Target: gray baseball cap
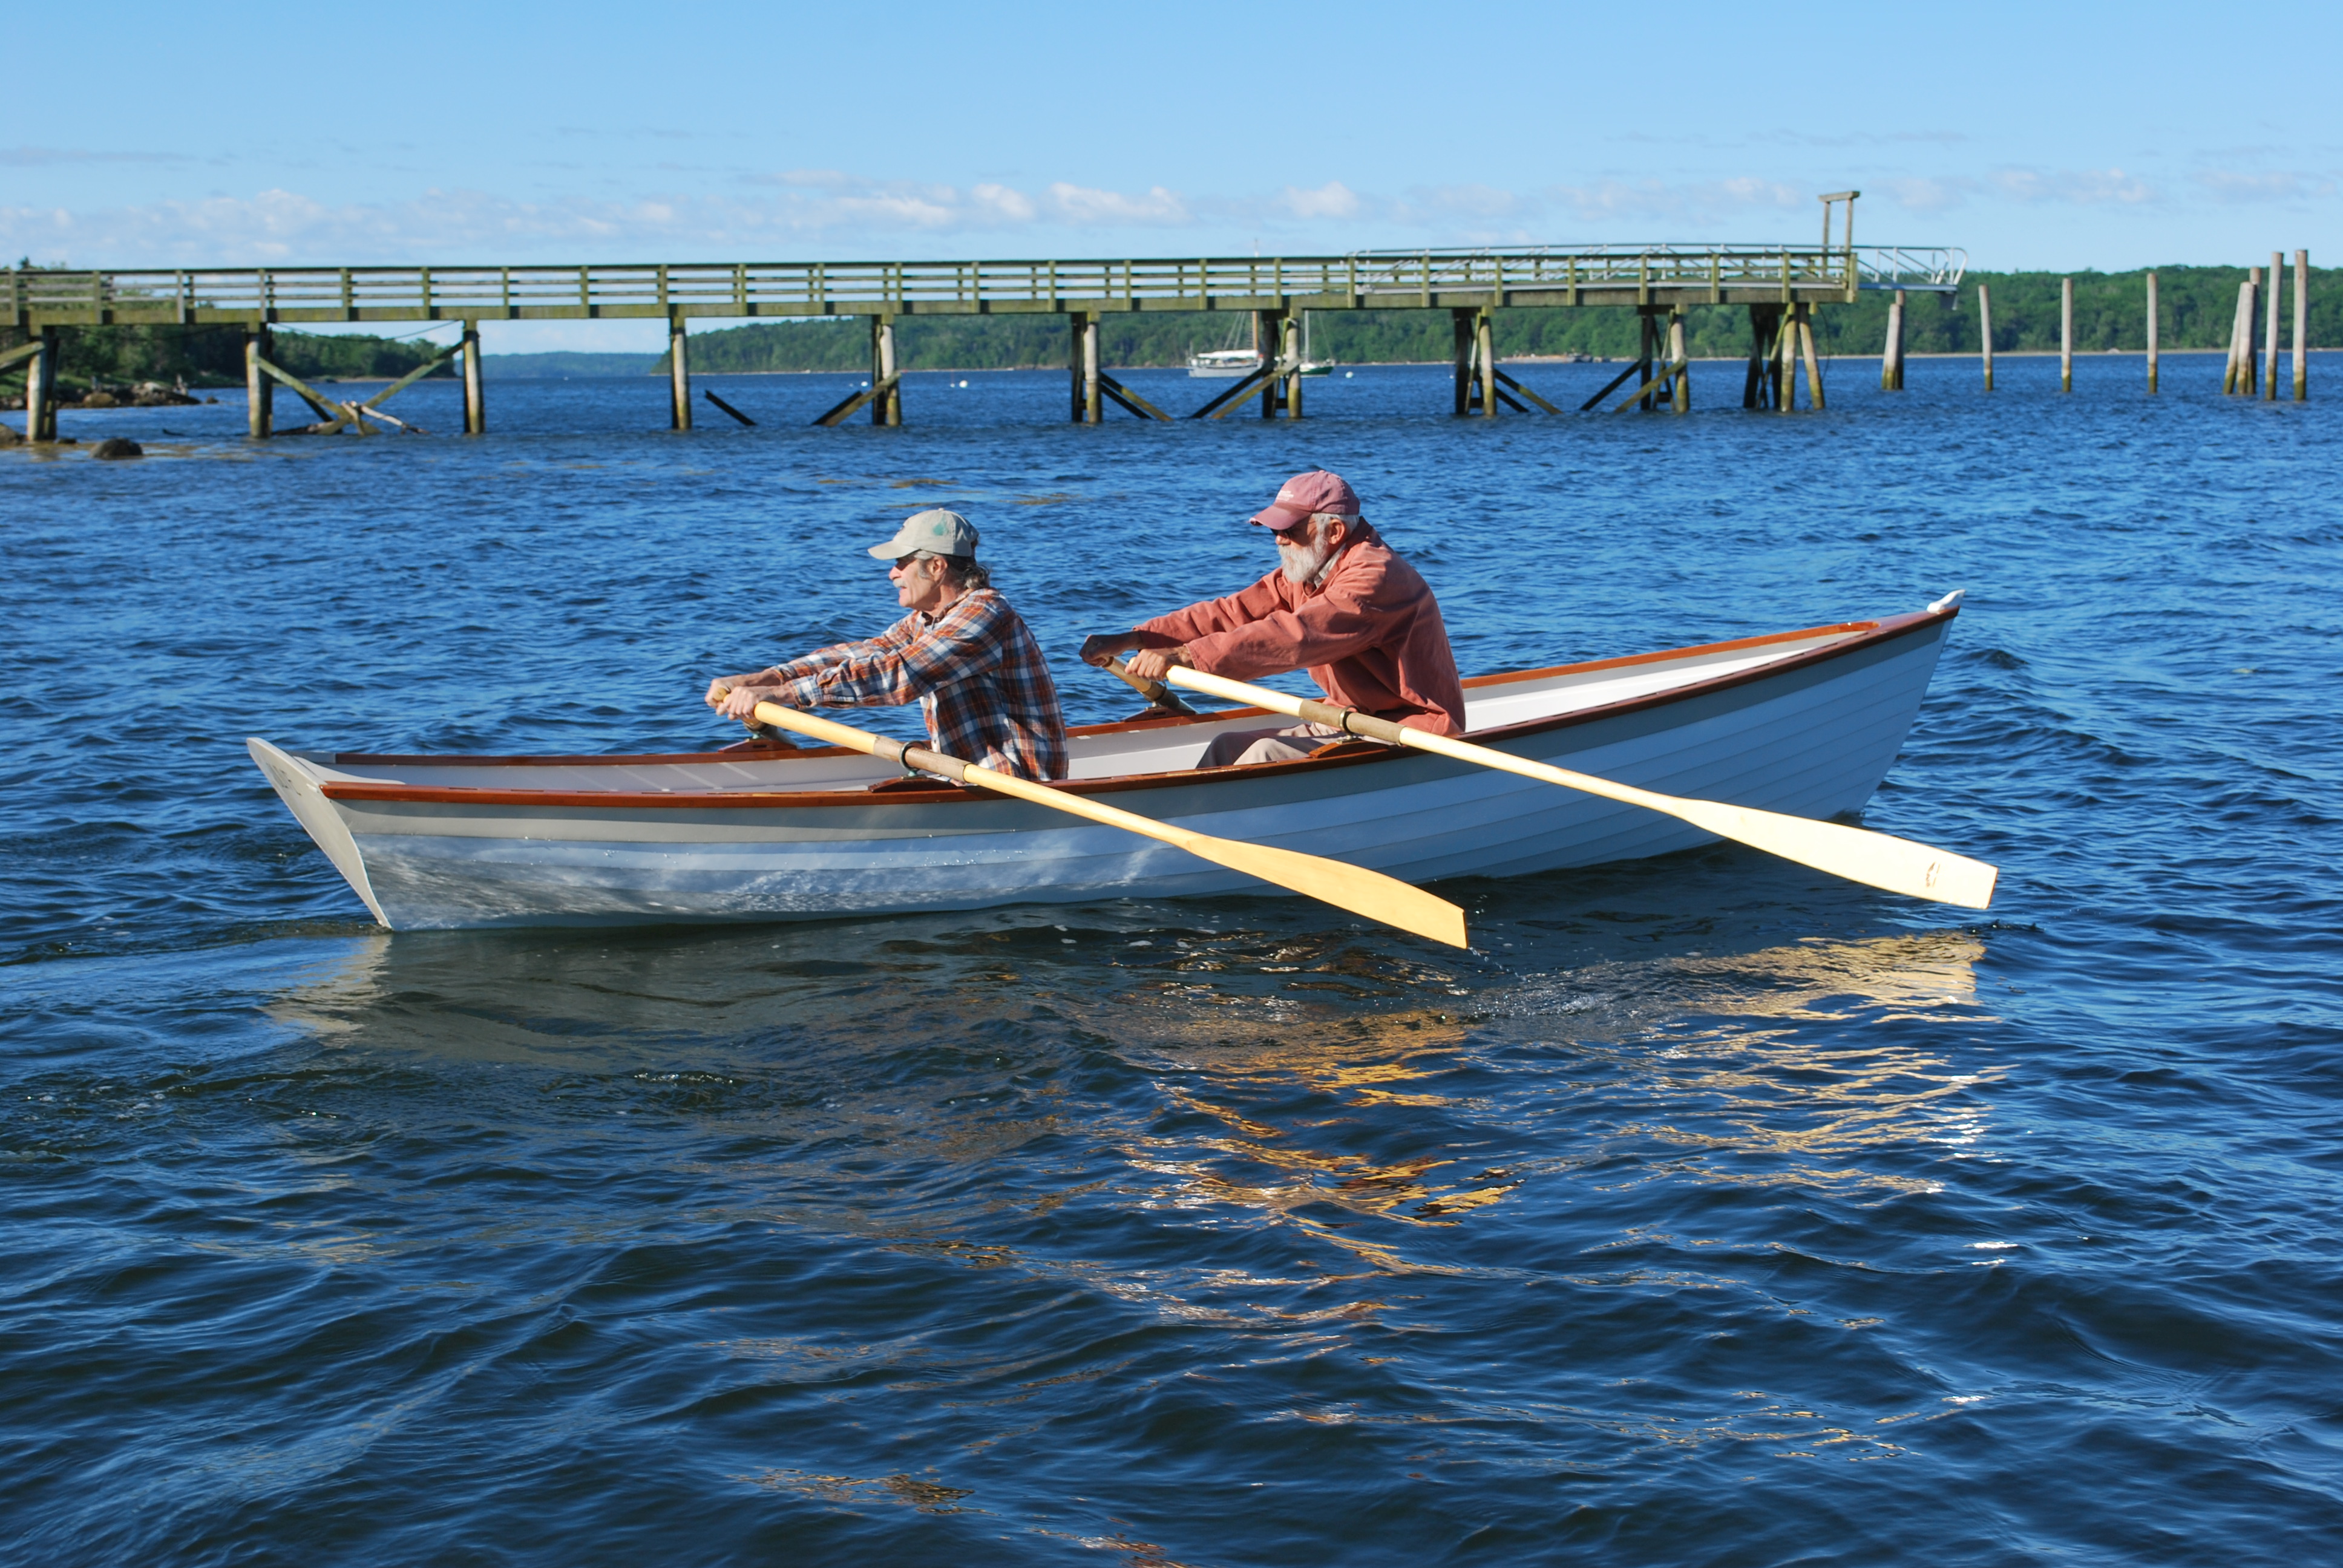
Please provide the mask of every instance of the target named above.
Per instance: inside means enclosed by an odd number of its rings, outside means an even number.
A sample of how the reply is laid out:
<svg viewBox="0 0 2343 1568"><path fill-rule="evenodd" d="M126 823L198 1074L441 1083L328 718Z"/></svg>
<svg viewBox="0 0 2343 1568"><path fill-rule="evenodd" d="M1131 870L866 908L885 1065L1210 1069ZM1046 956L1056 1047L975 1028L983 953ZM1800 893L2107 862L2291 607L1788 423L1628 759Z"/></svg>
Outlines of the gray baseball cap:
<svg viewBox="0 0 2343 1568"><path fill-rule="evenodd" d="M892 539L868 549L872 558L893 560L922 550L937 554L974 558L980 535L962 515L942 508L930 508L909 517Z"/></svg>

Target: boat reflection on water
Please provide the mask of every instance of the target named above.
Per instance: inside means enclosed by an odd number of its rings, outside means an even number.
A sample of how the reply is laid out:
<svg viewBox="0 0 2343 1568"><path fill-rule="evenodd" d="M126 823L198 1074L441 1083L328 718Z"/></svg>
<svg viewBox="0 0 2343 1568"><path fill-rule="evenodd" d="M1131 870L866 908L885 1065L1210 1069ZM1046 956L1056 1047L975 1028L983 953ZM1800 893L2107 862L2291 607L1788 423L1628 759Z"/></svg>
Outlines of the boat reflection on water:
<svg viewBox="0 0 2343 1568"><path fill-rule="evenodd" d="M1976 1020L1977 938L1959 931L1596 959L1555 970L1432 957L1349 927L1278 935L1226 917L1215 927L1135 926L1058 910L830 925L618 933L429 933L356 940L335 970L281 992L275 1015L329 1048L434 1060L460 1081L477 1066L535 1065L558 1080L565 1116L626 1116L633 1147L663 1122L680 1139L752 1137L770 1174L843 1199L859 1179L837 1164L841 1140L875 1161L1020 1166L1013 1183L1043 1192L1116 1166L1121 1201L1161 1213L1273 1215L1379 1271L1443 1266L1406 1247L1408 1231L1470 1224L1529 1181L1570 1181L1576 1167L1624 1156L1715 1162L1705 1180L1880 1190L1926 1188L1927 1178L1868 1167L1873 1151L1976 1146L1984 1108L1943 1048L1948 1020ZM471 1084L520 1123L543 1118L547 1078L524 1072ZM976 1215L947 1203L910 1226L947 1245ZM1222 914L1275 915L1290 906L1234 900Z"/></svg>

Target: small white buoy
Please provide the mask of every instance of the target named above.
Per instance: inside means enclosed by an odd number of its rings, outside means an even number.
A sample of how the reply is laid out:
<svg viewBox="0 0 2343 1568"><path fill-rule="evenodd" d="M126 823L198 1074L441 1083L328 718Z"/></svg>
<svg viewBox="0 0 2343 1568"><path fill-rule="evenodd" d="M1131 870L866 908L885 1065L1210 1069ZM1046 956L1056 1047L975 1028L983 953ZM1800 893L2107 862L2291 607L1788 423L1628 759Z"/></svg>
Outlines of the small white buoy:
<svg viewBox="0 0 2343 1568"><path fill-rule="evenodd" d="M1353 373L1350 371L1345 371L1345 378L1352 378Z"/></svg>

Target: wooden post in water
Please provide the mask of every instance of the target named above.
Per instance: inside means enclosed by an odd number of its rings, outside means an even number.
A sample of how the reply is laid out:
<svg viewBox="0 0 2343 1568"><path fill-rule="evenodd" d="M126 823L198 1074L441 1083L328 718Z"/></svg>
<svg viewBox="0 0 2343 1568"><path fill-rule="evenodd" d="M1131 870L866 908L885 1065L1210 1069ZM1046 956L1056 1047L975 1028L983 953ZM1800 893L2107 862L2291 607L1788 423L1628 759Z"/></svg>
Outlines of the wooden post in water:
<svg viewBox="0 0 2343 1568"><path fill-rule="evenodd" d="M55 441L56 429L55 383L58 346L56 329L52 327L41 329L38 350L25 367L25 437L28 442Z"/></svg>
<svg viewBox="0 0 2343 1568"><path fill-rule="evenodd" d="M2261 268L2249 268L2240 313L2239 328L2240 393L2252 397L2259 391L2260 377L2258 347L2255 340L2255 320L2259 309L2259 297L2262 285Z"/></svg>
<svg viewBox="0 0 2343 1568"><path fill-rule="evenodd" d="M888 378L895 375L895 317L871 317L871 424L902 424L902 401L894 387L888 387Z"/></svg>
<svg viewBox="0 0 2343 1568"><path fill-rule="evenodd" d="M1906 293L1900 289L1894 292L1890 305L1881 372L1881 389L1899 391L1903 389L1903 361L1905 317L1906 304Z"/></svg>
<svg viewBox="0 0 2343 1568"><path fill-rule="evenodd" d="M1673 379L1672 404L1674 412L1681 414L1689 412L1690 399L1686 328L1684 312L1680 308L1671 309L1665 353L1671 365L1679 367Z"/></svg>
<svg viewBox="0 0 2343 1568"><path fill-rule="evenodd" d="M1499 411L1495 376L1496 372L1493 313L1485 307L1476 311L1474 327L1482 413L1484 417L1494 417Z"/></svg>
<svg viewBox="0 0 2343 1568"><path fill-rule="evenodd" d="M1771 304L1752 304L1749 307L1752 346L1745 380L1744 408L1757 409L1771 406L1775 365L1775 337L1778 331L1781 307Z"/></svg>
<svg viewBox="0 0 2343 1568"><path fill-rule="evenodd" d="M246 333L246 355L248 435L253 438L267 438L272 435L273 415L273 380L260 369L261 360L271 357L273 343L265 323L255 323Z"/></svg>
<svg viewBox="0 0 2343 1568"><path fill-rule="evenodd" d="M1284 315L1280 311L1254 311L1252 337L1254 351L1264 369L1274 363L1282 339ZM1265 419L1274 418L1279 407L1282 390L1279 377L1270 376L1263 378L1259 397L1259 416Z"/></svg>
<svg viewBox="0 0 2343 1568"><path fill-rule="evenodd" d="M1994 345L1988 286L1979 284L1977 289L1984 391L1994 391Z"/></svg>
<svg viewBox="0 0 2343 1568"><path fill-rule="evenodd" d="M1098 315L1086 316L1082 338L1083 389L1083 422L1095 425L1103 423L1103 403L1101 379L1101 323Z"/></svg>
<svg viewBox="0 0 2343 1568"><path fill-rule="evenodd" d="M679 313L670 316L670 357L671 430L681 432L690 430L692 414L689 392L687 318Z"/></svg>
<svg viewBox="0 0 2343 1568"><path fill-rule="evenodd" d="M2262 396L2264 400L2275 401L2277 397L2281 285L2284 264L2282 252L2273 252L2270 258L2269 283L2266 303L2263 359L2267 365L2268 373L2263 384Z"/></svg>
<svg viewBox="0 0 2343 1568"><path fill-rule="evenodd" d="M2146 344L2147 390L2150 395L2158 393L2160 323L2158 299L2158 276L2154 270L2146 273Z"/></svg>
<svg viewBox="0 0 2343 1568"><path fill-rule="evenodd" d="M1796 321L1795 306L1785 307L1777 338L1777 354L1779 365L1777 411L1786 413L1794 411L1795 407L1798 334Z"/></svg>
<svg viewBox="0 0 2343 1568"><path fill-rule="evenodd" d="M2298 249L2294 256L2294 308L2292 328L2292 364L2294 401L2307 401L2307 307L2308 276L2307 249Z"/></svg>
<svg viewBox="0 0 2343 1568"><path fill-rule="evenodd" d="M467 318L463 323L462 343L465 434L476 436L485 434L485 400L479 337L477 318Z"/></svg>
<svg viewBox="0 0 2343 1568"><path fill-rule="evenodd" d="M2248 285L2240 283L2237 302L2233 308L2232 329L2228 343L2223 389L2225 396L2234 395L2238 386L2241 334L2247 309Z"/></svg>
<svg viewBox="0 0 2343 1568"><path fill-rule="evenodd" d="M1086 404L1085 397L1084 357L1086 315L1080 311L1069 311L1067 315L1069 326L1068 354L1071 422L1085 423Z"/></svg>
<svg viewBox="0 0 2343 1568"><path fill-rule="evenodd" d="M1805 367L1810 408L1820 412L1825 407L1825 388L1819 370L1810 303L1802 302L1795 307L1795 319L1798 342ZM1902 388L1901 367L1899 362L1897 390Z"/></svg>
<svg viewBox="0 0 2343 1568"><path fill-rule="evenodd" d="M2061 393L2072 393L2073 340L2073 281L2071 276L2062 277L2061 312Z"/></svg>
<svg viewBox="0 0 2343 1568"><path fill-rule="evenodd" d="M1303 390L1300 368L1302 325L1299 318L1289 316L1283 321L1281 346L1281 357L1292 362L1295 368L1284 378L1285 403L1289 418L1298 419L1303 417Z"/></svg>
<svg viewBox="0 0 2343 1568"><path fill-rule="evenodd" d="M1453 337L1453 414L1461 417L1469 412L1473 376L1473 359L1474 342L1473 313L1466 307L1452 308Z"/></svg>

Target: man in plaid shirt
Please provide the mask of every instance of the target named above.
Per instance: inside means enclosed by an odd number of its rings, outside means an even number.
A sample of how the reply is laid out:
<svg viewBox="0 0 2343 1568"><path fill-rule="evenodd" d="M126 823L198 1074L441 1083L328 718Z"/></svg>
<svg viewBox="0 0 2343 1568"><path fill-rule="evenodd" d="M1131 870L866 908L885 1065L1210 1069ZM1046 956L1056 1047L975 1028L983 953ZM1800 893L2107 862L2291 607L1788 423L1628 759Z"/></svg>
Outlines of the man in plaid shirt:
<svg viewBox="0 0 2343 1568"><path fill-rule="evenodd" d="M910 517L894 538L868 551L873 558L894 559L889 575L909 615L875 638L829 647L759 672L718 678L706 699L724 715L752 722L755 704L768 700L791 707L898 705L920 700L933 750L1030 780L1062 779L1068 770L1064 725L1054 687L1035 640L974 557L980 536L963 517L938 508Z"/></svg>

